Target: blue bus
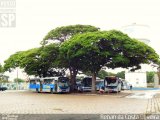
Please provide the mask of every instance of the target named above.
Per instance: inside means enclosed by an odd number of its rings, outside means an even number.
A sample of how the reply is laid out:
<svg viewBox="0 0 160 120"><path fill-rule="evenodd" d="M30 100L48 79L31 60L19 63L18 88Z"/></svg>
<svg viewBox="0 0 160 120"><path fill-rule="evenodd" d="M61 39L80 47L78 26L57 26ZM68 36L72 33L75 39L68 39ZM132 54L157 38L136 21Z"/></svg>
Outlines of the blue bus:
<svg viewBox="0 0 160 120"><path fill-rule="evenodd" d="M82 78L84 79L82 80L80 85L78 87L78 91L83 92L90 92L92 88L92 77L84 77L86 78Z"/></svg>
<svg viewBox="0 0 160 120"><path fill-rule="evenodd" d="M70 91L69 80L67 77L46 77L44 78L36 78L30 79L29 89L33 91L35 91L39 93L42 92L58 93L68 93Z"/></svg>
<svg viewBox="0 0 160 120"><path fill-rule="evenodd" d="M79 82L78 85L76 86L78 86L77 90L78 88L78 91L83 92L91 92L92 88L92 77L87 77L83 78L83 79L80 84ZM104 80L96 80L96 90L100 90L101 87L104 86Z"/></svg>

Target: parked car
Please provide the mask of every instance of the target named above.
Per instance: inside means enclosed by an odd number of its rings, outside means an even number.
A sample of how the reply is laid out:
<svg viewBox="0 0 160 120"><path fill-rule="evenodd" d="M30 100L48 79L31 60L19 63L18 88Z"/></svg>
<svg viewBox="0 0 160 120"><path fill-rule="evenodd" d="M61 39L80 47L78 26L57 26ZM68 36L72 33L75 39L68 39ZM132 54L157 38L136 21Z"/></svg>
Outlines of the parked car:
<svg viewBox="0 0 160 120"><path fill-rule="evenodd" d="M130 85L127 81L123 80L121 81L122 83L122 90L129 90L130 89Z"/></svg>
<svg viewBox="0 0 160 120"><path fill-rule="evenodd" d="M0 85L0 91L4 91L7 90L7 87Z"/></svg>

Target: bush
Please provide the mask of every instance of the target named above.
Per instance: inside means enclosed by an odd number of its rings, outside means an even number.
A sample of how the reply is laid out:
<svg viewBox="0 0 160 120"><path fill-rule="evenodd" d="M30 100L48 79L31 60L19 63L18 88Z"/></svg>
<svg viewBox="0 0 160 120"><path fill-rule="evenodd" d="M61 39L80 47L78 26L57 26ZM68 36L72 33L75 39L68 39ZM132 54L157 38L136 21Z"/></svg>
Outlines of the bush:
<svg viewBox="0 0 160 120"><path fill-rule="evenodd" d="M15 77L14 82L18 83L22 83L26 81L20 78L16 78Z"/></svg>

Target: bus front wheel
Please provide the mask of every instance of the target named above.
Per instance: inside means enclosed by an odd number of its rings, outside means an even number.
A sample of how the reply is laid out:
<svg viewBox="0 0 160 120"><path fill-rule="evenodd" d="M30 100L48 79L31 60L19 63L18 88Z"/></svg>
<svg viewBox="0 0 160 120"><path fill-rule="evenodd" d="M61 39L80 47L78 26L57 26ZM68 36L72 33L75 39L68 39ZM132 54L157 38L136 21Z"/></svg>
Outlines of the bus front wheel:
<svg viewBox="0 0 160 120"><path fill-rule="evenodd" d="M52 87L50 91L51 93L52 95L53 93L53 89Z"/></svg>
<svg viewBox="0 0 160 120"><path fill-rule="evenodd" d="M37 88L36 87L36 92L39 93L40 93L39 89Z"/></svg>

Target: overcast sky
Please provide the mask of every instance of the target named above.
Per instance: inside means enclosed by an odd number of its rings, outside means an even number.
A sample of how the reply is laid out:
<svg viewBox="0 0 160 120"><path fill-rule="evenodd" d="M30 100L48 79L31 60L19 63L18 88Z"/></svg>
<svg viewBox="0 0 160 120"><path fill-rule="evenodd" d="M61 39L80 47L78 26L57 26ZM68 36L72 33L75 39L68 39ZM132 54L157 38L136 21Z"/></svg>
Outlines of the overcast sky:
<svg viewBox="0 0 160 120"><path fill-rule="evenodd" d="M35 47L39 46L40 42L43 38L50 30L60 26L75 24L86 24L93 25L99 27L103 30L115 29L119 29L123 26L128 25L133 23L144 24L149 25L151 30L151 46L156 50L159 55L160 53L160 33L159 35L160 27L160 0L16 0L16 28L0 28L0 64L11 55L17 51L26 50Z"/></svg>

